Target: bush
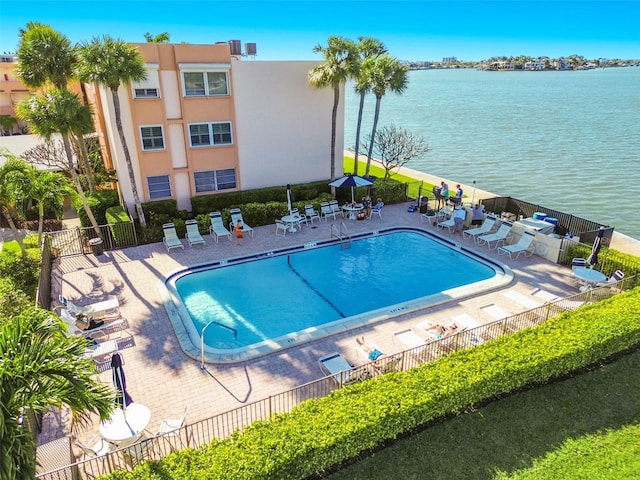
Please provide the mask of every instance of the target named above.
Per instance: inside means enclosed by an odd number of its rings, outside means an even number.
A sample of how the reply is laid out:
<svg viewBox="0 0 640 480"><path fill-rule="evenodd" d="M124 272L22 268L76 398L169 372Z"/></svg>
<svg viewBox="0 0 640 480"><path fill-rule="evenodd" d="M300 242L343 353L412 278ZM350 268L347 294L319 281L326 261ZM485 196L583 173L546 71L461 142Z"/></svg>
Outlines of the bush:
<svg viewBox="0 0 640 480"><path fill-rule="evenodd" d="M118 206L120 202L117 190L108 189L103 190L98 190L95 195L91 195L87 194L87 200L89 205L98 225L103 225L107 223L106 216L106 211L109 207ZM73 206L76 210L82 226L87 227L92 226L79 198L74 201Z"/></svg>
<svg viewBox="0 0 640 480"><path fill-rule="evenodd" d="M116 246L129 246L129 240L128 242L131 220L127 212L120 206L109 207L105 213L106 221L110 226L111 233L115 242Z"/></svg>
<svg viewBox="0 0 640 480"><path fill-rule="evenodd" d="M19 255L0 255L0 277L12 281L15 286L31 298L35 298L39 280L40 264L41 259L40 250L36 249L29 249L26 256Z"/></svg>
<svg viewBox="0 0 640 480"><path fill-rule="evenodd" d="M172 221L171 219L179 217L179 212L177 206L177 201L173 199L169 199L165 200L162 200L144 203L141 205L148 225L160 225ZM163 220L167 218L170 220Z"/></svg>
<svg viewBox="0 0 640 480"><path fill-rule="evenodd" d="M552 379L566 375L640 344L640 312L637 308L640 297L640 288L558 316L535 328L525 330L470 349L458 351L436 362L422 365L410 371L389 374L335 391L327 397L306 401L287 414L275 414L270 421L257 422L241 431L236 431L230 439L213 442L197 451L189 450L178 452L158 462L149 462L130 473L119 472L106 478L117 479L166 478L285 479L302 479L314 475L411 430L463 410L481 402L501 396L525 387L545 383Z"/></svg>

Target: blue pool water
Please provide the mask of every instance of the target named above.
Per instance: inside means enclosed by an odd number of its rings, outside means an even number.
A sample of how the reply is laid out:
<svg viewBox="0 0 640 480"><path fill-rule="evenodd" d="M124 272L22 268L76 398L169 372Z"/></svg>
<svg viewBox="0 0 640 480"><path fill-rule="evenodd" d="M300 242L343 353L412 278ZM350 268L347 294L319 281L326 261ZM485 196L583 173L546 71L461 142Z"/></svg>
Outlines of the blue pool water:
<svg viewBox="0 0 640 480"><path fill-rule="evenodd" d="M364 237L353 241L350 248L343 248L338 244L278 252L253 261L246 261L220 266L204 266L179 272L166 281L175 292L188 316L186 327L193 341L198 340L202 331L209 323L203 338L208 349L233 351L261 344L273 344L276 339L286 339L283 346L289 346L302 338L301 332L316 332L338 322L344 331L345 324L360 325L374 318L385 317L462 295L466 287L474 285L473 292L478 291L479 286L494 287L496 277L504 278L504 271L496 265L455 248L422 232L402 231Z"/></svg>

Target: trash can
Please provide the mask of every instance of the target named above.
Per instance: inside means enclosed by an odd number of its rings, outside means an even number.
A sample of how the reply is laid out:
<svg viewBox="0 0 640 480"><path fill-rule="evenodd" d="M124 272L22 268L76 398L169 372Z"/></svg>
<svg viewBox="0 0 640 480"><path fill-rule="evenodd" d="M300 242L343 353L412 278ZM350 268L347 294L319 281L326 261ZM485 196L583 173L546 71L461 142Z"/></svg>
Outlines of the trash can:
<svg viewBox="0 0 640 480"><path fill-rule="evenodd" d="M93 254L97 256L103 254L103 240L100 238L93 238L89 240L89 244L91 247Z"/></svg>

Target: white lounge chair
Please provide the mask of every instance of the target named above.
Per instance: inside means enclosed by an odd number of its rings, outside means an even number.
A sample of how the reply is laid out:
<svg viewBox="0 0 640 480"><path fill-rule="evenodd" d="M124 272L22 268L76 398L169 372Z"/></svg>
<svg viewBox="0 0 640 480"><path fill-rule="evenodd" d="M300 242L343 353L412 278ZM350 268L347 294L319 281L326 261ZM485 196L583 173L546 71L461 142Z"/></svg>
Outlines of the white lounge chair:
<svg viewBox="0 0 640 480"><path fill-rule="evenodd" d="M306 205L305 208L305 215L307 219L310 223L313 223L313 220L316 219L320 220L320 216L318 212L314 209L312 205Z"/></svg>
<svg viewBox="0 0 640 480"><path fill-rule="evenodd" d="M215 211L210 213L210 220L211 224L209 228L211 236L213 236L216 243L218 243L219 238L226 236L229 241L231 241L231 234L229 230L225 227L223 222L222 215L219 211Z"/></svg>
<svg viewBox="0 0 640 480"><path fill-rule="evenodd" d="M479 236L491 233L496 223L497 217L492 215L487 215L481 226L477 228L473 229L463 230L463 238L473 238L474 242L476 242Z"/></svg>
<svg viewBox="0 0 640 480"><path fill-rule="evenodd" d="M200 234L198 226L197 221L193 219L190 219L185 221L186 230L186 234L185 236L191 248L194 244L205 244L205 241L201 234Z"/></svg>
<svg viewBox="0 0 640 480"><path fill-rule="evenodd" d="M538 307L542 305L544 301L542 303L532 296L527 296L513 290L509 290L501 294L505 297L528 310L533 309Z"/></svg>
<svg viewBox="0 0 640 480"><path fill-rule="evenodd" d="M473 345L479 345L485 342L485 339L480 336L484 333L484 329L479 321L466 313L462 313L453 317L453 321L460 329L460 331L466 331L464 338L469 341Z"/></svg>
<svg viewBox="0 0 640 480"><path fill-rule="evenodd" d="M528 231L524 231L521 237L517 243L510 245L506 245L498 248L498 254L509 254L510 259L514 259L513 255L515 254L515 260L522 254L526 257L532 256L534 252L533 242L535 238L535 234Z"/></svg>
<svg viewBox="0 0 640 480"><path fill-rule="evenodd" d="M75 314L83 314L93 318L99 318L108 315L119 315L119 301L117 297L113 297L109 299L84 306L79 306L62 295L58 295L58 299L61 305Z"/></svg>
<svg viewBox="0 0 640 480"><path fill-rule="evenodd" d="M67 324L69 334L79 334L85 336L92 336L96 334L104 334L108 335L111 331L117 331L121 332L126 328L127 324L126 320L120 317L112 321L103 321L104 323L97 327L87 330L79 328L76 324L77 320L76 316L66 308L62 308L60 311L60 316Z"/></svg>
<svg viewBox="0 0 640 480"><path fill-rule="evenodd" d="M328 221L328 217L331 216L334 220L336 219L336 215L329 204L329 202L322 202L321 205L321 214L325 221Z"/></svg>
<svg viewBox="0 0 640 480"><path fill-rule="evenodd" d="M173 248L180 248L184 249L182 242L178 236L175 227L174 223L164 223L163 226L163 242L168 252Z"/></svg>
<svg viewBox="0 0 640 480"><path fill-rule="evenodd" d="M348 381L352 375L353 366L346 361L339 353L335 352L322 357L318 360L321 369L323 373L330 375L333 380L339 385L341 385Z"/></svg>
<svg viewBox="0 0 640 480"><path fill-rule="evenodd" d="M455 222L453 217L438 223L437 227L442 229L447 228L450 233L451 229L455 227Z"/></svg>
<svg viewBox="0 0 640 480"><path fill-rule="evenodd" d="M511 230L513 223L503 220L498 230L494 233L487 234L478 236L477 244L481 245L486 244L491 251L491 249L497 249L500 244L504 244L506 240L511 237ZM494 247L492 248L491 245L495 241Z"/></svg>
<svg viewBox="0 0 640 480"><path fill-rule="evenodd" d="M240 208L231 208L230 211L231 220L230 225L230 230L233 230L239 219L243 226L243 232L247 233L253 237L254 232L253 228L248 225L244 220Z"/></svg>

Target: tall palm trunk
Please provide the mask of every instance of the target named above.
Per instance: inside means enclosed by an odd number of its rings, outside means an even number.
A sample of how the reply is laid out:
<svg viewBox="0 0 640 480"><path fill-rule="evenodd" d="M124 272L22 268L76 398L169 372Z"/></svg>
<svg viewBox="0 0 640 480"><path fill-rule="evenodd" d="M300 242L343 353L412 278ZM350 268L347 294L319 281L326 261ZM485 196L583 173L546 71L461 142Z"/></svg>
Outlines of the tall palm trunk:
<svg viewBox="0 0 640 480"><path fill-rule="evenodd" d="M353 174L358 176L358 161L359 153L360 135L362 119L366 92L362 91L360 94L360 99L358 115L357 122L356 135L355 144L354 161L354 165Z"/></svg>
<svg viewBox="0 0 640 480"><path fill-rule="evenodd" d="M93 170L90 163L88 159L88 153L83 135L79 133L75 137L76 142L78 146L79 155L78 156L82 162L90 193L95 194L97 190L95 180L93 174Z"/></svg>
<svg viewBox="0 0 640 480"><path fill-rule="evenodd" d="M71 145L68 134L64 133L62 137L64 147L67 158L69 169L71 173L75 188L80 196L82 204L93 227L97 235L100 236L100 229L88 203L87 199L78 175L74 167L73 162Z"/></svg>
<svg viewBox="0 0 640 480"><path fill-rule="evenodd" d="M331 181L335 180L336 154L335 150L336 142L337 118L337 114L340 97L340 85L335 83L334 88L334 99L332 111L332 119L331 142L331 154L330 156L331 160L330 164L331 172ZM332 186L331 191L332 197L335 198L336 194L336 188Z"/></svg>
<svg viewBox="0 0 640 480"><path fill-rule="evenodd" d="M132 191L136 212L138 216L141 227L146 227L146 221L140 201L135 179L131 158L122 125L120 103L117 88L111 88L113 99L116 125L124 153ZM334 136L335 134L335 107L334 109ZM335 157L332 161L335 162Z"/></svg>
<svg viewBox="0 0 640 480"><path fill-rule="evenodd" d="M7 222L17 242L21 249L22 255L25 256L26 254L26 249L22 240L20 233L17 228L9 211L4 207L2 207L2 214Z"/></svg>
<svg viewBox="0 0 640 480"><path fill-rule="evenodd" d="M372 158L373 153L373 149L375 141L375 137L379 115L381 100L382 96L376 95L376 101L374 117L372 130L370 143L368 153L367 164L366 166L365 177L369 178L370 170L370 166Z"/></svg>

